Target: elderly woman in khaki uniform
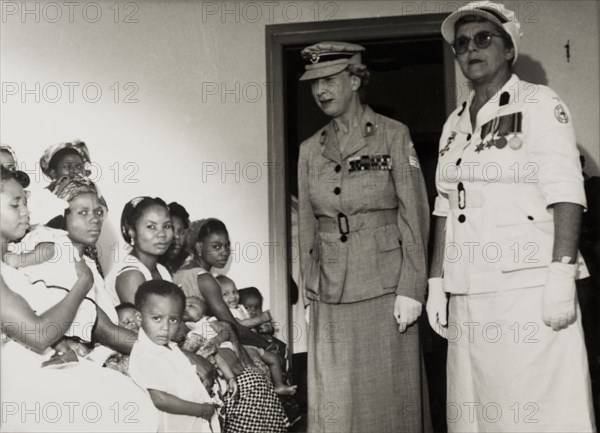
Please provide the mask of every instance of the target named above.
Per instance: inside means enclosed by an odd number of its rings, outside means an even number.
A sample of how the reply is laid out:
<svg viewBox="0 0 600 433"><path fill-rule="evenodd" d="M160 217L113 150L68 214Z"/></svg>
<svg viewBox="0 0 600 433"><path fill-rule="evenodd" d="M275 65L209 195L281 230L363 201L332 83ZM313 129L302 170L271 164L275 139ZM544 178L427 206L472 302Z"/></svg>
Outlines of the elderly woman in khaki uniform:
<svg viewBox="0 0 600 433"><path fill-rule="evenodd" d="M437 217L435 232L435 253L431 273L427 311L431 326L449 341L447 367L447 423L450 432L543 432L577 432L594 430L587 359L575 290L575 279L587 276L587 270L577 251L582 211L586 204L573 124L567 107L550 88L521 81L510 69L519 52L521 29L514 12L499 4L484 1L468 4L449 16L442 25L442 35L453 47L458 64L473 88L468 100L453 112L443 127L436 180L438 193L434 213Z"/></svg>
<svg viewBox="0 0 600 433"><path fill-rule="evenodd" d="M361 105L357 90L368 82L368 72L361 58L362 46L339 42L325 42L305 48L301 54L309 61L301 80L310 80L313 96L317 104L332 120L301 145L299 160L299 220L301 264L310 311L308 361L308 432L420 432L431 428L416 320L421 312L426 284L426 253L429 225L427 196L418 160L407 127L399 122L374 113L368 106Z"/></svg>

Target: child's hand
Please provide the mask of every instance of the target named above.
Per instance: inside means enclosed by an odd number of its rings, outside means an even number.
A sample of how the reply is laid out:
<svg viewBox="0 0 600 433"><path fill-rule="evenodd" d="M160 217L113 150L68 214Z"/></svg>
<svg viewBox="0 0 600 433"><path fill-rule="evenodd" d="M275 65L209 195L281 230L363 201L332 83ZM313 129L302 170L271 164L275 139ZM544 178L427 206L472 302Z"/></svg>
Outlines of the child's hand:
<svg viewBox="0 0 600 433"><path fill-rule="evenodd" d="M265 321L263 322L268 322L272 321L272 318L269 310L265 311L266 312L261 313L261 319Z"/></svg>
<svg viewBox="0 0 600 433"><path fill-rule="evenodd" d="M274 328L271 322L266 322L262 324L261 324L258 329L259 333L264 334L273 335L274 333Z"/></svg>
<svg viewBox="0 0 600 433"><path fill-rule="evenodd" d="M233 400L237 397L239 388L236 380L235 377L234 377L227 380L227 390L229 393L232 400Z"/></svg>

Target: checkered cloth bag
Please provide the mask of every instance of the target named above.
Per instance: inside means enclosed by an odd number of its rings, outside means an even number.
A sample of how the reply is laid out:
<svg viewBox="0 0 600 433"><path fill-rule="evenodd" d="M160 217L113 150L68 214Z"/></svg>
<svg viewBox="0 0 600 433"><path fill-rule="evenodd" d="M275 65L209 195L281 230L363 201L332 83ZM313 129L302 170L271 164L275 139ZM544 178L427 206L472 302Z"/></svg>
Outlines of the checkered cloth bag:
<svg viewBox="0 0 600 433"><path fill-rule="evenodd" d="M265 380L262 374L247 368L236 378L238 385L238 395L234 400L226 396L226 412L223 433L282 433L287 431L288 420L271 383Z"/></svg>

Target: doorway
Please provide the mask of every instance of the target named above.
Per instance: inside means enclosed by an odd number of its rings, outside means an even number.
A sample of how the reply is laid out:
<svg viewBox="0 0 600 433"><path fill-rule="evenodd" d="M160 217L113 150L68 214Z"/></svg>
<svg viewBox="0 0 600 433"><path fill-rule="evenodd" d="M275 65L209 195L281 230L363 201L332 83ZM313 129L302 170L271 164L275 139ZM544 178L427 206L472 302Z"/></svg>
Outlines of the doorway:
<svg viewBox="0 0 600 433"><path fill-rule="evenodd" d="M274 258L271 268L271 312L289 326L279 328L287 331L286 339L291 349L303 338L298 332L303 317L293 316L291 301L297 299L288 280L298 259L297 243L291 236L291 213L292 195L297 195L297 162L300 143L312 135L330 120L318 108L312 98L309 82L298 82L305 64L299 53L306 46L322 41L342 41L356 43L366 47L363 58L372 75L363 100L376 112L399 121L408 126L423 170L431 209L435 195L435 168L437 163L438 143L444 122L455 106L455 74L453 53L440 34L441 23L448 14L429 14L366 19L275 25L266 27L268 109L269 195L270 240L287 252ZM425 328L423 346L426 357L433 354L428 363L430 372L445 372L445 347L430 330L424 313L421 330ZM431 376L432 410L436 431L445 430L445 417L438 419L445 412L445 377ZM299 387L298 396L302 406L304 387L305 363L302 356L294 356L294 376Z"/></svg>

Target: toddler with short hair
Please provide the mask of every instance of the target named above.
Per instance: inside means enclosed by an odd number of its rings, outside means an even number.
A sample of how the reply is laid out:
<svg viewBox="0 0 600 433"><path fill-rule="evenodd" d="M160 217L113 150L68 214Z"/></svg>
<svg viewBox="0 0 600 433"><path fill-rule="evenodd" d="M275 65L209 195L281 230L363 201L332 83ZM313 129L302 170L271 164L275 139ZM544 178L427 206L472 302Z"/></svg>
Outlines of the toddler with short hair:
<svg viewBox="0 0 600 433"><path fill-rule="evenodd" d="M274 336L275 332L275 328L271 320L260 324L252 329L266 339L271 344L265 349L279 355L282 361L282 365L287 366L289 355L287 347L285 343ZM238 290L239 296L239 303L244 306L250 318L254 319L263 317L263 297L259 290L255 287L248 287L243 289Z"/></svg>
<svg viewBox="0 0 600 433"><path fill-rule="evenodd" d="M220 426L216 409L217 405L197 375L196 369L187 357L171 339L177 333L185 307L185 296L182 290L173 283L163 280L149 280L140 285L135 296L135 306L141 316L141 327L138 340L134 345L129 359L129 374L137 384L148 391L154 404L160 412L159 432L220 432Z"/></svg>
<svg viewBox="0 0 600 433"><path fill-rule="evenodd" d="M269 312L260 313L257 317L251 318L245 307L239 303L240 296L235 283L229 278L223 275L220 275L216 278L220 285L224 301L230 309L235 319L241 324L248 327L255 327L272 320ZM258 352L262 360L269 368L275 392L280 395L291 395L295 394L297 386L286 384L283 378L282 364L279 358L276 354L263 349L252 346L243 346L247 349Z"/></svg>
<svg viewBox="0 0 600 433"><path fill-rule="evenodd" d="M141 315L132 303L126 302L115 307L118 317L118 325L122 327L138 333L141 326ZM129 364L129 360L130 356L119 352L113 352L105 362L103 366L120 372L123 374L128 376Z"/></svg>

